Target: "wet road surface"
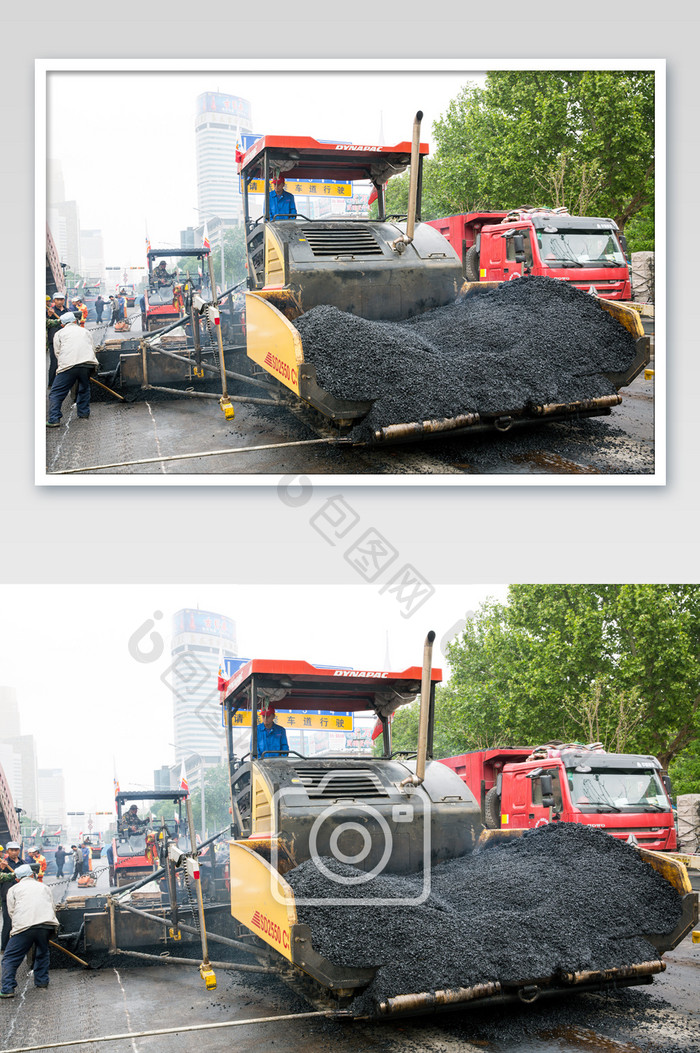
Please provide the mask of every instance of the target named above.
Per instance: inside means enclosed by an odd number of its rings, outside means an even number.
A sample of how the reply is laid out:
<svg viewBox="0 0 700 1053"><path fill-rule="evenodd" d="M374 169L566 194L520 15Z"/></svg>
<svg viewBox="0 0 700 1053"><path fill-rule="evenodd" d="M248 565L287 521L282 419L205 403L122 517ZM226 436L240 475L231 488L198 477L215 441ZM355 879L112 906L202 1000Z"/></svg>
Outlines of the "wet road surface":
<svg viewBox="0 0 700 1053"><path fill-rule="evenodd" d="M383 447L329 446L304 422L286 408L238 404L233 422L225 420L216 400L194 398L144 399L128 402L93 400L89 421L79 421L69 397L64 404L61 427L46 430L46 475L71 472L100 477L142 475L161 477L191 475L288 475L516 475L648 475L654 472L654 381L641 375L623 393L623 402L610 416L546 424L504 434L433 440L419 444Z"/></svg>

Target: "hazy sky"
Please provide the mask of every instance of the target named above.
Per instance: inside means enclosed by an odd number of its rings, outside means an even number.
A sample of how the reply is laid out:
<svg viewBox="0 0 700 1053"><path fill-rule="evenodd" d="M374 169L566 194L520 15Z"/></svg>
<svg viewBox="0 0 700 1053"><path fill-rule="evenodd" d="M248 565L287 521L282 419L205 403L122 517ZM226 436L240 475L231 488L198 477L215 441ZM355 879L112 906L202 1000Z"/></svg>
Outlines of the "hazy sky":
<svg viewBox="0 0 700 1053"><path fill-rule="evenodd" d="M141 266L144 262L146 231L154 247L179 246L179 230L198 224L194 124L197 95L208 90L242 96L251 103L253 129L256 133L307 135L315 138L379 144L381 134L386 145L410 139L416 110L424 111L421 139L433 145L432 126L469 79L484 79L476 72L297 72L291 71L239 72L213 69L209 72L146 72L50 71L47 75L47 157L61 161L67 200L78 201L81 228L103 230L106 266Z"/></svg>
<svg viewBox="0 0 700 1053"><path fill-rule="evenodd" d="M182 607L198 607L230 616L236 621L240 656L306 660L318 664L384 669L387 646L392 670L421 664L425 635L431 628L437 633L433 665L445 667L439 641L488 596L506 598L506 585L440 586L422 608L406 619L394 596L370 585L346 586L169 586L137 585L120 586L4 586L0 614L0 684L17 688L22 732L36 737L39 766L64 768L68 810L106 810L112 808L114 769L122 789L152 787L154 769L174 761L171 693L161 678L170 666L170 633L173 614ZM151 631L162 648L152 661L137 661L134 652L149 653Z"/></svg>

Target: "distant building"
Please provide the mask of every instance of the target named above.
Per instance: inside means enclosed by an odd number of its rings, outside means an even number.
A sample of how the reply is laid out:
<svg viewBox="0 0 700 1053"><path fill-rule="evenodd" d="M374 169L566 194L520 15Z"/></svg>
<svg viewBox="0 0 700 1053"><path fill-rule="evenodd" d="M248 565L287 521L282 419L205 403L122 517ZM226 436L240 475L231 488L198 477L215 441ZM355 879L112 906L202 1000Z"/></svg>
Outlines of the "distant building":
<svg viewBox="0 0 700 1053"><path fill-rule="evenodd" d="M177 788L178 782L176 778L175 769L163 764L159 769L154 770L154 789L158 791L173 789Z"/></svg>
<svg viewBox="0 0 700 1053"><path fill-rule="evenodd" d="M67 823L65 796L65 781L63 769L37 769L39 806L38 805L38 818L48 834L59 828L66 829Z"/></svg>
<svg viewBox="0 0 700 1053"><path fill-rule="evenodd" d="M21 731L20 724L19 708L16 689L8 686L0 686L0 740L19 736Z"/></svg>
<svg viewBox="0 0 700 1053"><path fill-rule="evenodd" d="M196 237L195 229L191 226L184 230L180 230L180 245L183 250L201 247L200 244Z"/></svg>
<svg viewBox="0 0 700 1053"><path fill-rule="evenodd" d="M0 747L2 747L2 764L15 805L22 808L27 815L37 819L38 813L38 789L36 747L34 737L30 735L22 735L16 689L12 687L2 686L0 690Z"/></svg>
<svg viewBox="0 0 700 1053"><path fill-rule="evenodd" d="M81 264L83 277L95 281L100 280L104 282L106 276L104 257L103 236L101 230L80 230ZM103 285L102 294L105 291Z"/></svg>
<svg viewBox="0 0 700 1053"><path fill-rule="evenodd" d="M242 147L243 136L250 133L252 129L251 102L237 96L213 92L198 95L195 122L196 167L199 217L202 222L218 216L226 225L238 225L242 219L242 204L235 155L237 146Z"/></svg>
<svg viewBox="0 0 700 1053"><path fill-rule="evenodd" d="M203 756L207 764L218 764L224 755L225 745L217 685L217 677L220 661L227 657L236 657L237 650L235 622L227 616L197 609L183 609L174 614L171 647L171 665L163 678L171 689L173 696L174 742L177 764L193 755Z"/></svg>
<svg viewBox="0 0 700 1053"><path fill-rule="evenodd" d="M2 745L11 747L15 755L14 764L15 777L11 789L15 805L22 808L26 815L38 819L39 804L36 747L34 737L30 735L21 735L14 737L2 738ZM9 783L11 777L6 767L5 769Z"/></svg>

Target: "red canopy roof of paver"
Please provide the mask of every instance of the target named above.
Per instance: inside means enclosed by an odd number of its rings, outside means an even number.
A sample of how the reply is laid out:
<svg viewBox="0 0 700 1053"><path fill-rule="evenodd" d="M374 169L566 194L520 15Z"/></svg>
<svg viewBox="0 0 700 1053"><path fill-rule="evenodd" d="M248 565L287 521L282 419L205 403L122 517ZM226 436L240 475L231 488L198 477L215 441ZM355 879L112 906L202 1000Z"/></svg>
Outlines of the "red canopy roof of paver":
<svg viewBox="0 0 700 1053"><path fill-rule="evenodd" d="M281 710L328 710L344 712L375 709L375 699L378 694L390 691L416 694L420 691L422 668L414 666L400 672L317 667L303 661L290 661L253 659L240 668L228 681L222 695L222 701L227 701L246 691L253 676L260 680L263 686L284 688L287 692L278 705ZM442 671L434 667L431 672L432 682L442 681Z"/></svg>
<svg viewBox="0 0 700 1053"><path fill-rule="evenodd" d="M271 169L280 170L286 180L331 179L349 181L373 177L384 182L393 174L401 174L410 164L411 143L406 141L392 146L320 142L310 137L268 136L260 137L246 152L238 167L239 173L260 177L263 173L263 155L268 152ZM420 143L420 155L427 155L429 151L428 143Z"/></svg>

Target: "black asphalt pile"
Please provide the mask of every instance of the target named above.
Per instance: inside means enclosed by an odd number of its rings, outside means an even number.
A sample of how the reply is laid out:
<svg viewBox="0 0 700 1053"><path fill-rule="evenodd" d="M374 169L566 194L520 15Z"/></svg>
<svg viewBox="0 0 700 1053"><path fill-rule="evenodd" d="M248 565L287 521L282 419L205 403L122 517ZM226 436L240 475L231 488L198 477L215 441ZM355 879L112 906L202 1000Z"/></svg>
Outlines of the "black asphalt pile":
<svg viewBox="0 0 700 1053"><path fill-rule="evenodd" d="M528 831L520 838L499 843L463 858L444 863L432 869L430 895L424 904L377 906L376 899L418 899L423 885L423 874L404 876L387 873L365 884L343 886L342 879L360 872L329 859L322 862L340 878L338 882L324 875L312 859L285 875L296 895L299 921L311 927L314 948L334 964L378 969L374 981L353 1007L357 1013L370 1011L386 997L494 981L517 983L571 971L607 969L657 959L659 954L642 935L672 932L681 917L681 901L675 890L638 856L632 847L584 825L559 823ZM303 898L340 900L327 906L303 906ZM364 900L360 907L342 903L350 897Z"/></svg>
<svg viewBox="0 0 700 1053"><path fill-rule="evenodd" d="M375 400L372 410L355 430L357 438L367 437L377 428L391 424L443 418L474 411L484 415L519 411L535 405L576 402L615 393L615 387L603 374L625 370L635 355L635 339L588 295L554 278L528 277L504 283L494 290L476 290L456 302L402 322L368 321L326 305L316 306L294 322L302 337L305 361L315 364L319 385L336 397L357 400Z"/></svg>

